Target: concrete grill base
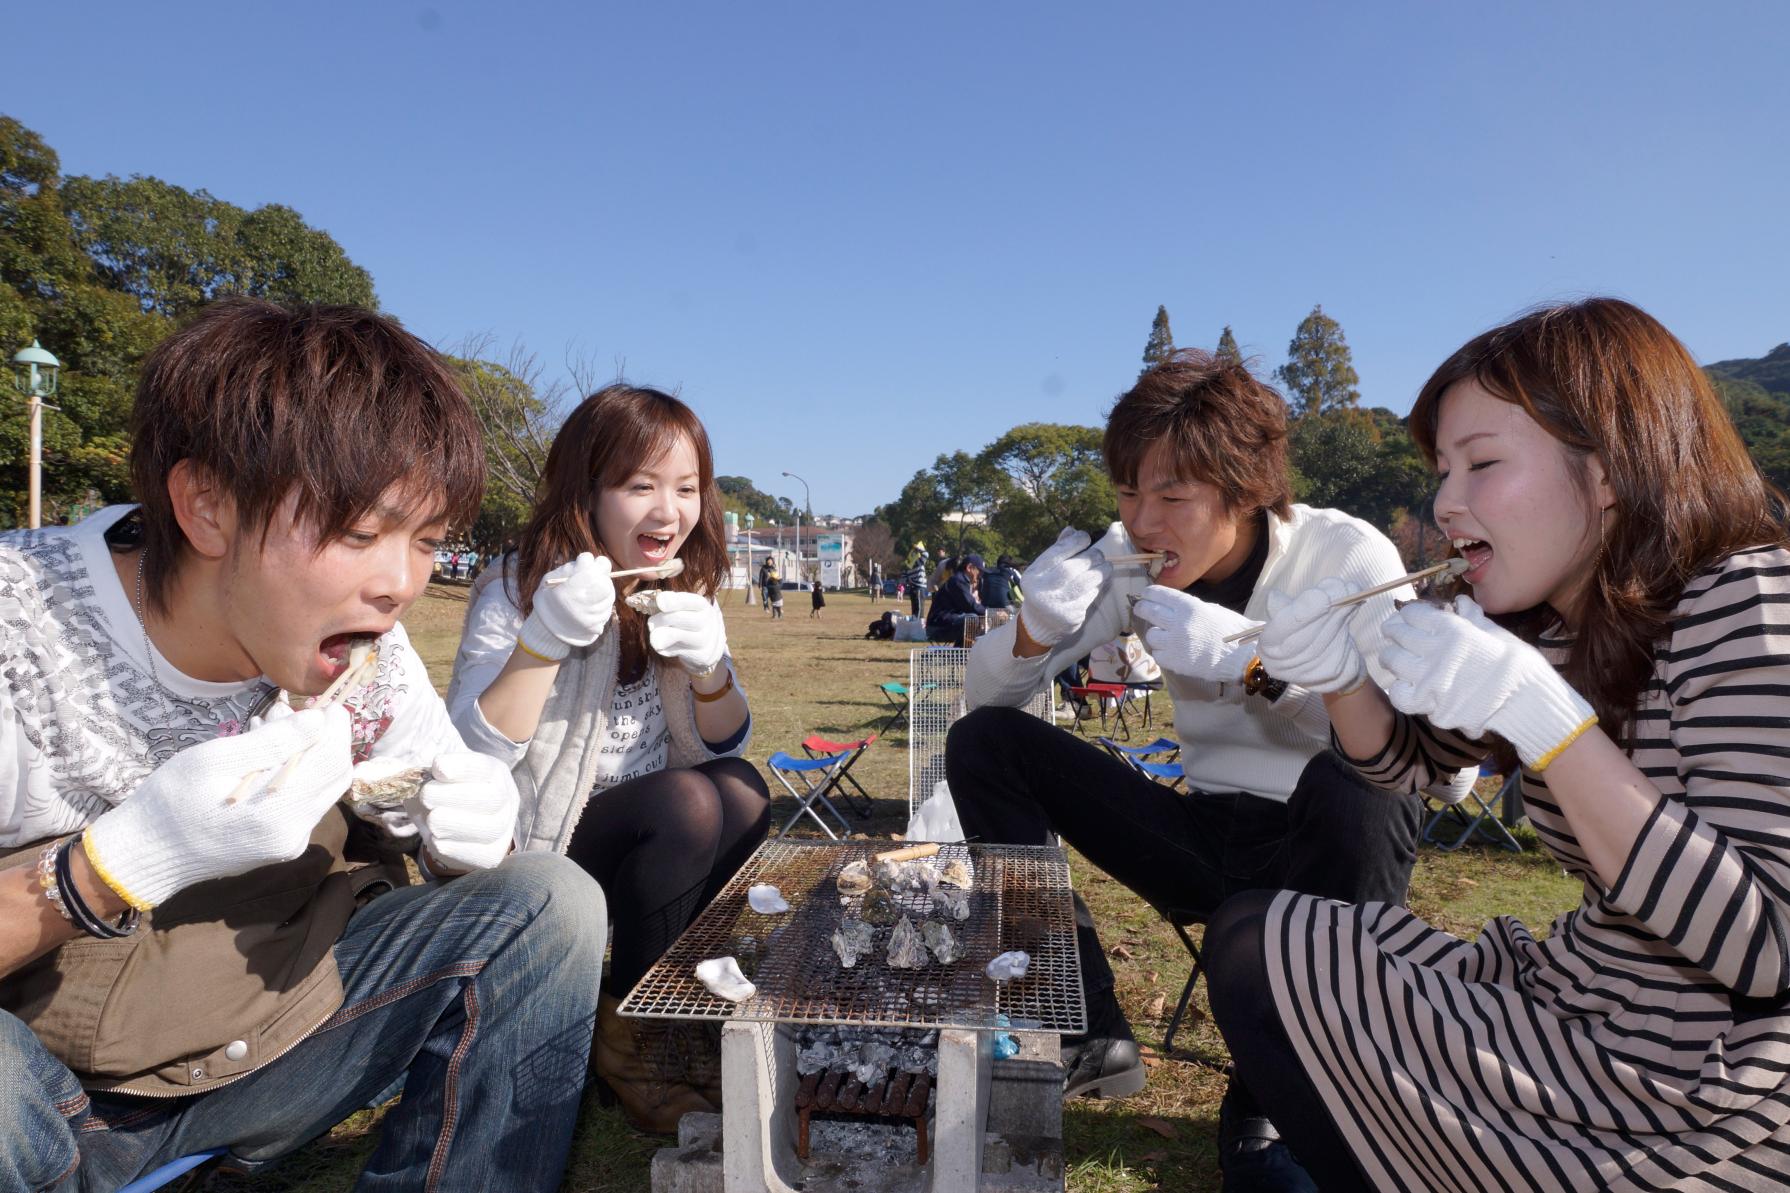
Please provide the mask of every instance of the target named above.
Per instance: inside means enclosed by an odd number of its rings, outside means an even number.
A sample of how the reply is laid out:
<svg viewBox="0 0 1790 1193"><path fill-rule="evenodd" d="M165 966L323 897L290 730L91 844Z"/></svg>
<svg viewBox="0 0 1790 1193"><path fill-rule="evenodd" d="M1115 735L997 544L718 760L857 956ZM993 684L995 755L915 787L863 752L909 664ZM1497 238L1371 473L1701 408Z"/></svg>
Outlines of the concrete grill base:
<svg viewBox="0 0 1790 1193"><path fill-rule="evenodd" d="M809 1163L797 1159L794 1049L791 1031L767 1023L729 1022L722 1031L723 1115L689 1115L680 1126L678 1147L661 1150L652 1162L652 1190L656 1193L852 1193L871 1188L894 1193L976 1193L999 1190L1058 1193L1065 1189L1061 1136L1061 1070L1055 1033L1021 1033L1019 1057L994 1061L991 1034L947 1028L939 1032L939 1071L931 1130L932 1154L926 1166L912 1165L913 1137L891 1138L901 1127L877 1124L815 1124ZM890 1155L907 1155L911 1162L890 1164Z"/></svg>

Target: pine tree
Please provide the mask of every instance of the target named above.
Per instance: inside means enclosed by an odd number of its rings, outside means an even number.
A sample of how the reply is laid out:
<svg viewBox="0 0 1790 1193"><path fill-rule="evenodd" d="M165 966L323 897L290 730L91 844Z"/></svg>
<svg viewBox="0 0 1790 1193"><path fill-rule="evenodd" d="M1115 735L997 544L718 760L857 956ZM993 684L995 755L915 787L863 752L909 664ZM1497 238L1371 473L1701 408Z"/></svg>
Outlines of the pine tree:
<svg viewBox="0 0 1790 1193"><path fill-rule="evenodd" d="M1167 312L1165 306L1159 305L1142 357L1143 365L1140 374L1159 364L1168 360L1174 351L1174 345Z"/></svg>
<svg viewBox="0 0 1790 1193"><path fill-rule="evenodd" d="M1289 345L1287 363L1276 370L1275 375L1285 388L1294 414L1299 417L1356 408L1359 402L1358 378L1340 323L1323 313L1321 305L1316 305L1298 327Z"/></svg>
<svg viewBox="0 0 1790 1193"><path fill-rule="evenodd" d="M1216 349L1215 356L1220 361L1226 361L1238 364L1242 364L1242 356L1230 325L1225 325Z"/></svg>

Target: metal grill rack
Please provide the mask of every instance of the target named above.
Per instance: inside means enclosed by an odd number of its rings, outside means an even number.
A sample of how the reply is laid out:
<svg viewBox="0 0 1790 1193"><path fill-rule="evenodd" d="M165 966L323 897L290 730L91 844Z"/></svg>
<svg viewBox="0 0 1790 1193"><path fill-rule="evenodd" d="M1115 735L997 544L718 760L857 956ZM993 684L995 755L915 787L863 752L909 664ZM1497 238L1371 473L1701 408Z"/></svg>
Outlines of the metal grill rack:
<svg viewBox="0 0 1790 1193"><path fill-rule="evenodd" d="M1086 1029L1067 862L1061 850L1044 847L947 844L937 859L966 858L974 874L969 920L949 925L966 950L961 961L909 970L888 968L884 950L889 929L879 929L877 946L850 970L840 966L830 935L862 899L838 894L835 879L846 864L898 846L891 842L828 842L780 839L766 842L624 1000L620 1013L642 1017L699 1020L745 1019L771 1022L900 1027L992 1029L1003 1012L1015 1028L1074 1034ZM737 1005L710 994L693 975L698 961L734 955L759 989L752 999ZM1000 985L986 978L982 969L996 953L1023 948L1033 959L1026 977ZM788 913L761 917L746 904L750 886L774 883L791 906ZM898 895L896 901L915 922L936 916L924 895Z"/></svg>
<svg viewBox="0 0 1790 1193"><path fill-rule="evenodd" d="M910 651L908 752L910 774L909 813L933 793L936 784L946 778L945 759L946 736L951 725L966 713L963 691L965 669L970 650L956 647L932 647ZM1024 710L1048 722L1052 721L1052 693L1048 678L1043 688L1024 704Z"/></svg>

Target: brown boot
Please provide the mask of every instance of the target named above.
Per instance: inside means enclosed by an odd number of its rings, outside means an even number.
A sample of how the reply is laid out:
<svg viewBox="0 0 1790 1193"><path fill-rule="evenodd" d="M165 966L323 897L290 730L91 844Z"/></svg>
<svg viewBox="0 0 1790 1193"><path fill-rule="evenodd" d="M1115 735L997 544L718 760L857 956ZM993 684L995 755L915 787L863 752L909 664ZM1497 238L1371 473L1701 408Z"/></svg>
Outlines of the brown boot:
<svg viewBox="0 0 1790 1193"><path fill-rule="evenodd" d="M671 1036L683 1026L619 1016L619 1000L605 992L600 995L596 1033L592 1051L592 1066L615 1095L628 1118L638 1129L655 1134L674 1134L683 1115L690 1112L719 1112L719 1088L713 1088L714 1100L681 1080L682 1069Z"/></svg>

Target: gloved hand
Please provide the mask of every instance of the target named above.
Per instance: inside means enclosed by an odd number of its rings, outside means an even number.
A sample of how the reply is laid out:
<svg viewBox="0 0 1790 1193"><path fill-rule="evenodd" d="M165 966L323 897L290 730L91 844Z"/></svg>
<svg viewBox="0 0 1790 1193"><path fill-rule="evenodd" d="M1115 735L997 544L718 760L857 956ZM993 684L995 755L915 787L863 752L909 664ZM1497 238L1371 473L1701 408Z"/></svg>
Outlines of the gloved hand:
<svg viewBox="0 0 1790 1193"><path fill-rule="evenodd" d="M519 643L532 654L551 661L563 660L573 647L584 647L596 641L609 624L617 595L611 577L611 560L585 552L570 562L548 572L533 594L532 609L518 634Z"/></svg>
<svg viewBox="0 0 1790 1193"><path fill-rule="evenodd" d="M148 775L121 804L98 817L86 830L85 848L102 878L138 910L148 910L194 883L234 875L298 857L307 846L313 829L349 786L352 772L350 718L344 707L333 706L290 713L234 736L219 738L184 749ZM280 777L289 760L298 759L292 774ZM228 799L243 788L235 803Z"/></svg>
<svg viewBox="0 0 1790 1193"><path fill-rule="evenodd" d="M404 802L376 802L365 800L349 800L347 805L351 812L361 820L380 826L392 837L400 839L415 837L419 832L417 824L411 819ZM412 762L395 758L374 756L354 766L352 774L353 783L357 786L364 783L380 783L401 773L415 768Z"/></svg>
<svg viewBox="0 0 1790 1193"><path fill-rule="evenodd" d="M1347 692L1359 687L1367 678L1365 664L1351 633L1351 620L1359 606L1332 607L1335 602L1354 594L1359 587L1332 576L1292 598L1278 590L1270 590L1267 599L1269 617L1255 646L1270 677L1320 693Z"/></svg>
<svg viewBox="0 0 1790 1193"><path fill-rule="evenodd" d="M1163 585L1151 585L1144 590L1132 613L1149 626L1144 636L1145 646L1165 671L1211 682L1236 682L1242 679L1244 667L1254 651L1248 643L1224 643L1222 638L1254 627L1256 622L1224 607Z"/></svg>
<svg viewBox="0 0 1790 1193"><path fill-rule="evenodd" d="M437 756L431 767L431 775L417 795L405 801L405 812L419 829L428 855L449 873L462 873L496 866L511 852L519 806L519 794L509 768L496 758L470 751L453 751Z"/></svg>
<svg viewBox="0 0 1790 1193"><path fill-rule="evenodd" d="M1387 640L1380 661L1395 678L1386 696L1399 711L1426 717L1432 724L1477 738L1495 732L1514 746L1525 765L1538 770L1594 720L1592 708L1536 649L1490 621L1471 597L1457 597L1452 610L1422 602L1409 603L1389 617L1381 629Z"/></svg>
<svg viewBox="0 0 1790 1193"><path fill-rule="evenodd" d="M1052 647L1078 632L1112 573L1100 550L1090 550L1091 538L1084 532L1067 527L1052 546L1038 556L1024 577L1027 596L1018 618L1027 636L1041 646Z"/></svg>
<svg viewBox="0 0 1790 1193"><path fill-rule="evenodd" d="M720 610L711 600L697 593L663 591L658 594L658 611L647 619L649 646L660 656L679 663L690 673L700 675L710 673L721 661L725 644L724 624Z"/></svg>

